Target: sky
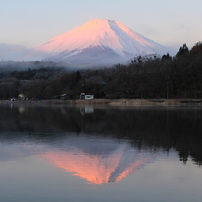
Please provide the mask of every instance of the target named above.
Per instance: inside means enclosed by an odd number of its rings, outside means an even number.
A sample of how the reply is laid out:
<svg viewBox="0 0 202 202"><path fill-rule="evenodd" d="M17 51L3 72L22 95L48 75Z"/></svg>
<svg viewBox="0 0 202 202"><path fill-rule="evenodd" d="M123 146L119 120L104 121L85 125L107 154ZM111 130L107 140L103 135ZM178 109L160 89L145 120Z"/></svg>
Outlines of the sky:
<svg viewBox="0 0 202 202"><path fill-rule="evenodd" d="M0 43L20 45L27 47L32 47L44 43L52 38L69 31L91 20L98 19L106 19L119 21L131 29L138 33L163 45L167 46L178 47L185 43L190 47L202 39L202 25L201 21L202 17L202 11L201 13L202 4L202 0L170 0L170 1L154 0L73 0L0 0Z"/></svg>

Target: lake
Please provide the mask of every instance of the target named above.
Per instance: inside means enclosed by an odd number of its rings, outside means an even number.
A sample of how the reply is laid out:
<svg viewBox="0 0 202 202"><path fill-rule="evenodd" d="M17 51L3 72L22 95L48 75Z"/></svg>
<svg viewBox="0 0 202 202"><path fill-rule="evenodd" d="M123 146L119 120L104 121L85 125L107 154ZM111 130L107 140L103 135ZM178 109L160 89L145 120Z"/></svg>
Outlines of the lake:
<svg viewBox="0 0 202 202"><path fill-rule="evenodd" d="M198 107L145 107L123 108L107 107L97 108L92 106L80 107L19 105L0 104L0 201L11 202L61 202L65 201L76 202L128 202L132 201L143 202L151 201L160 202L180 202L201 201L202 193L202 108Z"/></svg>

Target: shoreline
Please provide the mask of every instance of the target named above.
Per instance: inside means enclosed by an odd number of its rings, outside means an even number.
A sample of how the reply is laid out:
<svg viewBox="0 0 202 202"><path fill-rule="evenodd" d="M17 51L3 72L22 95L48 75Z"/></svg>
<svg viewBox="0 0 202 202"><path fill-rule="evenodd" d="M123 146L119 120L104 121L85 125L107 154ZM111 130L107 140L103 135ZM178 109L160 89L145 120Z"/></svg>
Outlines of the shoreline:
<svg viewBox="0 0 202 202"><path fill-rule="evenodd" d="M103 99L83 100L57 100L53 99L55 100L30 100L26 101L18 100L13 101L7 100L0 100L0 104L12 104L16 105L21 104L31 104L44 105L42 104L49 105L55 105L76 106L85 106L89 105L98 106L118 106L125 107L146 106L202 106L202 99Z"/></svg>

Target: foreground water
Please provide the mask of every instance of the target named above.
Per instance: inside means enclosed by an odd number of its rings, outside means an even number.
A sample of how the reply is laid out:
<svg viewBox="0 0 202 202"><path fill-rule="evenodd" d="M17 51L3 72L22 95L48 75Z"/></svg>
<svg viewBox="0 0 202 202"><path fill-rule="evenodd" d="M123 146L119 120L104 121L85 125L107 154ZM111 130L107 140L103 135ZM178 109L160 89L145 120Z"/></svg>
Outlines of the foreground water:
<svg viewBox="0 0 202 202"><path fill-rule="evenodd" d="M36 202L68 201L75 202L104 202L156 201L172 201L179 202L200 201L202 197L201 189L202 185L202 146L202 108L138 108L128 109L106 108L102 109L90 107L71 108L59 106L55 107L23 106L0 105L0 201L12 202Z"/></svg>

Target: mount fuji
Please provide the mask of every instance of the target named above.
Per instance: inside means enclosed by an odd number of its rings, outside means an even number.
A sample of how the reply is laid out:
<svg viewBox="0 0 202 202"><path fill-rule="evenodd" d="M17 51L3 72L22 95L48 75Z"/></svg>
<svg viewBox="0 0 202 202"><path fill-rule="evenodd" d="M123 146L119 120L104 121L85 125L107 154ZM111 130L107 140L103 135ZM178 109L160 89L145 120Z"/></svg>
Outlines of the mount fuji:
<svg viewBox="0 0 202 202"><path fill-rule="evenodd" d="M168 48L153 41L139 34L128 28L121 23L113 20L99 20L93 20L86 23L81 26L66 33L56 37L44 43L33 48L33 53L40 53L40 59L47 61L60 62L65 62L73 64L114 64L120 62L126 62L136 56L140 56L154 54L158 54L162 55L168 52ZM30 57L35 55L29 54Z"/></svg>
<svg viewBox="0 0 202 202"><path fill-rule="evenodd" d="M165 54L169 50L165 47L135 32L119 22L110 20L92 20L77 28L54 38L45 43L38 46L34 48L35 51L39 51L45 54L44 60L52 61L57 62L66 62L75 64L88 63L114 64L118 62L125 62L136 56L140 55L157 54Z"/></svg>

